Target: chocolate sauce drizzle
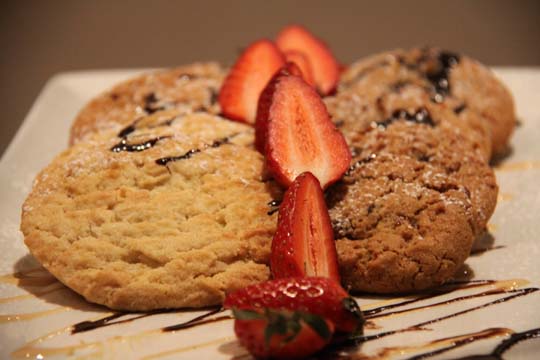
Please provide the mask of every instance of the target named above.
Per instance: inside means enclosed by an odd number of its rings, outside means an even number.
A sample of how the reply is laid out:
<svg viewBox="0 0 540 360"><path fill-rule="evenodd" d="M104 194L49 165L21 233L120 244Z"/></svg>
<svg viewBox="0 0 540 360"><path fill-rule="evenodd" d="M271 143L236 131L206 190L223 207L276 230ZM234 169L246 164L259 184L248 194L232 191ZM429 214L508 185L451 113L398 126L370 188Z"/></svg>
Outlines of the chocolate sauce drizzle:
<svg viewBox="0 0 540 360"><path fill-rule="evenodd" d="M429 61L434 58L429 53L430 49L426 47L420 57L411 62L403 56L399 55L396 58L400 65L418 73L427 80L431 84L434 95L432 100L439 103L443 101L445 96L451 92L449 78L452 67L458 64L460 60L460 54L442 50L437 53L435 69L426 71L421 69L420 65ZM344 85L348 86L360 80L369 73L376 70L381 67L389 66L391 63L387 61L380 61L364 68L350 80L345 82ZM399 91L401 87L405 83L398 82L390 87L393 91Z"/></svg>
<svg viewBox="0 0 540 360"><path fill-rule="evenodd" d="M113 325L124 323L158 314L167 313L175 311L170 309L166 309L162 310L158 310L152 311L145 313L126 319L122 320L114 321L115 320L128 315L133 315L133 313L119 312L94 321L84 321L76 324L72 326L71 334L74 334L89 331L100 328Z"/></svg>
<svg viewBox="0 0 540 360"><path fill-rule="evenodd" d="M433 319L421 322L405 328L382 332L372 335L362 335L351 338L337 338L330 347L320 354L322 358L328 357L333 358L353 355L357 350L357 346L365 342L376 340L399 333L427 330L426 326L494 305L536 292L540 289L533 287L509 290L501 289L493 289L474 294L456 297L448 300L422 306L389 312L387 310L460 290L498 283L493 280L474 280L472 281L458 281L447 284L441 289L420 297L368 310L363 312L364 316L369 319L410 311L458 302L474 298L498 294L507 294L507 296L494 300L450 314ZM503 328L490 328L475 333L459 335L452 338L434 340L428 344L436 345L440 341L451 340L450 345L410 357L409 359L423 359L435 356L469 344L475 341L508 334L512 330ZM116 313L94 321L86 321L73 325L72 334L89 331L103 327L128 322L157 314L174 312L179 310L167 309L140 314L127 319L119 320L122 316L132 315L128 313ZM502 360L502 355L515 344L519 342L540 337L540 327L517 333L514 333L500 342L490 354L469 356L462 359L471 360L479 360L484 359ZM225 311L221 306L210 310L203 314L181 323L164 327L161 331L166 332L177 331L221 321L234 319L231 315L214 316ZM277 204L277 201L268 203ZM352 352L347 354L348 349Z"/></svg>
<svg viewBox="0 0 540 360"><path fill-rule="evenodd" d="M119 322L112 322L112 321L125 315L124 313L116 313L109 316L93 321L84 321L73 325L71 333L73 334L93 330L98 328L108 326Z"/></svg>
<svg viewBox="0 0 540 360"><path fill-rule="evenodd" d="M419 124L424 124L433 127L436 125L427 109L422 107L415 112L411 113L403 109L399 109L393 112L390 117L382 121L375 123L380 128L386 128L390 125L396 121L401 120L412 122Z"/></svg>
<svg viewBox="0 0 540 360"><path fill-rule="evenodd" d="M165 109L165 107L163 106L156 106L159 101L154 92L150 92L152 93L147 94L144 99L144 104L143 108L146 113L148 114L152 114L158 111Z"/></svg>
<svg viewBox="0 0 540 360"><path fill-rule="evenodd" d="M121 138L125 138L130 134L136 130L136 125L141 119L142 118L138 118L132 123L121 130L117 135L117 137Z"/></svg>
<svg viewBox="0 0 540 360"><path fill-rule="evenodd" d="M450 85L449 78L450 72L452 67L458 64L460 60L460 56L458 54L447 51L442 51L437 55L438 65L435 71L426 73L426 78L430 81L434 88L436 94L434 98L436 102L440 102L445 98L443 97L450 93Z"/></svg>
<svg viewBox="0 0 540 360"><path fill-rule="evenodd" d="M368 158L363 158L356 161L349 167L345 174L345 176L347 176L351 175L352 172L362 165L368 164L369 163L377 158L377 156L374 152L367 157Z"/></svg>
<svg viewBox="0 0 540 360"><path fill-rule="evenodd" d="M456 115L458 115L462 112L467 108L466 103L465 105L464 103L454 108L453 110Z"/></svg>
<svg viewBox="0 0 540 360"><path fill-rule="evenodd" d="M154 138L150 139L141 143L129 144L126 138L124 138L110 149L111 151L116 153L124 151L131 152L139 152L147 150L151 148L159 141L171 137L169 136L161 136Z"/></svg>
<svg viewBox="0 0 540 360"><path fill-rule="evenodd" d="M137 125L142 119L143 118L138 118L132 123L121 130L117 135L117 137L121 138L125 138L132 133L138 129ZM182 117L180 116L172 116L172 117L152 126L148 126L145 128L155 128L163 126L171 126L174 121Z"/></svg>
<svg viewBox="0 0 540 360"><path fill-rule="evenodd" d="M497 282L493 280L471 280L469 281L461 281L451 282L446 284L446 288L438 291L434 291L425 295L415 298L379 307L364 311L362 312L367 319L375 317L374 315L378 314L384 311L418 302L432 298L446 294L456 290L463 290L488 285Z"/></svg>
<svg viewBox="0 0 540 360"><path fill-rule="evenodd" d="M233 319L233 315L226 315L209 319L207 319L211 316L225 311L225 308L218 308L196 317L190 320L174 325L169 326L162 328L162 332L167 332L181 330L210 323L227 320Z"/></svg>
<svg viewBox="0 0 540 360"><path fill-rule="evenodd" d="M491 353L487 354L467 356L459 359L461 360L503 360L502 355L513 346L518 343L525 340L532 339L540 337L540 328L536 328L525 331L511 334L510 337L504 340L497 345ZM487 329L481 333L470 336L460 340L456 341L451 345L437 350L416 355L407 360L419 360L435 356L463 346L478 340L489 338L493 336L502 335L504 334L506 329L498 328L490 328L492 329Z"/></svg>
<svg viewBox="0 0 540 360"><path fill-rule="evenodd" d="M449 300L416 307L399 310L368 316L366 316L366 319L372 319L376 318L389 316L402 313L405 313L418 310L420 309L429 308L446 305L456 302L487 296L506 293L519 292L519 290L506 291L504 290L491 290L475 294L457 297ZM431 297L427 295L427 297L415 299L417 301L409 301L408 304L429 298Z"/></svg>
<svg viewBox="0 0 540 360"><path fill-rule="evenodd" d="M272 215L276 212L279 211L279 207L282 201L280 200L275 200L275 199L271 201L266 204L270 207L270 209L267 213L267 215Z"/></svg>
<svg viewBox="0 0 540 360"><path fill-rule="evenodd" d="M505 302L518 297L524 296L537 291L540 290L540 288L526 288L522 289L506 291L499 289L500 293L507 293L511 295L470 308L448 315L426 321L410 326L406 328L388 331L372 335L364 335L348 339L358 344L359 343L371 341L399 333L418 330L423 330L425 326L440 322L447 319L452 318L477 310ZM481 294L477 294L466 297L459 300L463 300L486 295L482 292ZM447 303L453 302L452 300L448 300ZM495 294L498 292L494 292L491 294Z"/></svg>
<svg viewBox="0 0 540 360"><path fill-rule="evenodd" d="M209 144L205 144L202 148L197 148L188 150L188 151L181 155L177 156L159 158L159 159L155 160L156 164L163 166L167 166L168 163L171 162L179 161L191 158L192 156L205 150L211 148L217 148L225 144L229 144L231 139L240 134L235 132L235 134L216 140Z"/></svg>
<svg viewBox="0 0 540 360"><path fill-rule="evenodd" d="M215 105L218 101L219 95L219 93L217 89L212 88L209 90L210 94L209 100L211 105Z"/></svg>

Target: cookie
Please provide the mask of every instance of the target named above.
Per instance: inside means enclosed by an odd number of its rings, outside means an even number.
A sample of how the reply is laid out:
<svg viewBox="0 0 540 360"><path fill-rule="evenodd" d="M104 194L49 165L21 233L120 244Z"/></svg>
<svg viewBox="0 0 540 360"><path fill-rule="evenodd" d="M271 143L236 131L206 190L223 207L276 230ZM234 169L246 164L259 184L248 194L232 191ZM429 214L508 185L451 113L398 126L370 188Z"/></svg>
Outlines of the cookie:
<svg viewBox="0 0 540 360"><path fill-rule="evenodd" d="M81 110L72 125L70 133L70 144L76 143L95 133L119 129L146 115L152 114L157 111L175 108L185 113L201 111L214 114L219 113L219 105L216 99L225 73L219 64L210 62L211 63L197 63L170 69L151 72L123 82L95 98Z"/></svg>
<svg viewBox="0 0 540 360"><path fill-rule="evenodd" d="M58 279L90 301L116 309L140 311L162 308L199 307L221 304L227 292L267 279L270 273L267 265L277 214L267 216L268 204L274 197L271 182L263 181L263 160L261 154L252 149L253 131L250 127L207 114L185 114L177 109L158 112L123 129L119 138L116 132L96 135L76 144L61 154L40 173L23 207L21 229L30 252Z"/></svg>
<svg viewBox="0 0 540 360"><path fill-rule="evenodd" d="M444 170L409 156L381 154L357 167L329 191L328 202L335 235L341 275L343 284L352 290L379 293L411 292L439 285L450 279L467 258L475 236L471 220L471 202L461 184L447 177Z"/></svg>
<svg viewBox="0 0 540 360"><path fill-rule="evenodd" d="M327 192L329 209L334 229L343 283L353 290L379 293L410 292L439 285L451 279L468 256L474 239L484 232L488 220L495 208L498 190L493 171L487 163L491 152L491 138L482 121L476 123L478 128L472 127L470 122L463 122L446 103L432 102L422 86L407 82L398 87L381 86L377 91L371 88L342 91L334 97L326 99L329 111L342 130L353 152L352 165L345 177Z"/></svg>
<svg viewBox="0 0 540 360"><path fill-rule="evenodd" d="M396 50L369 57L352 65L343 73L338 91L372 88L373 92L384 93L388 87L398 87L404 84L412 83L425 88L430 93L433 102L445 103L462 119L466 121L471 117L479 117L488 125L491 134L493 155L502 153L507 149L509 140L516 123L514 104L511 94L503 84L487 68L471 58L434 48L425 48L408 50Z"/></svg>
<svg viewBox="0 0 540 360"><path fill-rule="evenodd" d="M416 124L404 119L399 119L382 129L376 128L364 134L362 146L356 149L351 168L342 181L328 191L328 200L344 284L354 290L380 293L391 292L409 292L435 286L449 280L466 259L476 236L482 233L496 203L497 187L492 169L480 158L473 153L454 132L428 124Z"/></svg>

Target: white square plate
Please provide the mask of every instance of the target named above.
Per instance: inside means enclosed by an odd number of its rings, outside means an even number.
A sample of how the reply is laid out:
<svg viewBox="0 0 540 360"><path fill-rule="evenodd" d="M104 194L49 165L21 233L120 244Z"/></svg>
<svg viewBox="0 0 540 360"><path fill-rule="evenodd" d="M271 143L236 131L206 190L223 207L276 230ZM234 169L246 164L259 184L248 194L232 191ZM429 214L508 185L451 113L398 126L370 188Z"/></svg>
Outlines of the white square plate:
<svg viewBox="0 0 540 360"><path fill-rule="evenodd" d="M202 311L181 311L148 315L135 319L133 314L123 314L110 321L112 325L72 335L72 325L87 320L97 320L114 314L105 308L90 304L55 280L30 256L19 231L20 208L31 187L34 176L59 152L66 148L69 127L78 110L93 96L115 83L139 72L134 70L63 73L48 82L0 162L0 299L0 358L138 358L145 359L214 358L244 358L248 356L235 340L230 319L211 322L179 331L165 332L161 328L187 321L206 312ZM540 68L503 68L496 71L514 93L520 122L513 139L513 153L496 168L500 192L497 209L490 222L491 236L476 244L478 248L489 247L490 251L479 251L467 260L465 271L472 280L498 280L494 282L467 282L447 293L403 303L427 295L421 294L407 298L358 297L363 310L372 310L365 333L368 340L360 344L356 351L368 357L410 358L420 354L431 353L429 358L452 358L490 353L514 332L518 333L540 327L540 265L540 140ZM519 342L504 353L505 358L536 359L540 356L540 338ZM381 310L380 306L398 303L397 307ZM408 329L395 333L390 332L397 329Z"/></svg>

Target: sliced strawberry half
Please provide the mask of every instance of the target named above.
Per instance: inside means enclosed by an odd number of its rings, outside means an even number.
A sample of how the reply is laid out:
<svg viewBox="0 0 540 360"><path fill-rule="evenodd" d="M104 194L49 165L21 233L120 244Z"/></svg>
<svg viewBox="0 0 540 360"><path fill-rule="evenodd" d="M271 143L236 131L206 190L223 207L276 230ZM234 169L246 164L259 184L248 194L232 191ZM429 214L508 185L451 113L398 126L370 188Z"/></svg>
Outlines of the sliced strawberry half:
<svg viewBox="0 0 540 360"><path fill-rule="evenodd" d="M294 76L303 77L302 71L297 64L291 62L287 62L272 78L268 83L259 97L255 127L255 148L264 155L266 140L267 122L271 103L276 83L280 77L289 76Z"/></svg>
<svg viewBox="0 0 540 360"><path fill-rule="evenodd" d="M290 278L276 279L252 285L227 295L224 304L225 308L240 310L251 310L260 313L268 309L279 311L285 310L290 311L297 311L316 315L328 320L334 324L336 330L355 335L361 333L364 320L362 314L355 300L337 283L331 279L319 277L307 277L303 278Z"/></svg>
<svg viewBox="0 0 540 360"><path fill-rule="evenodd" d="M284 53L287 62L291 62L298 66L301 71L302 76L305 81L310 85L315 86L315 82L311 63L305 54L299 51L295 50L289 50Z"/></svg>
<svg viewBox="0 0 540 360"><path fill-rule="evenodd" d="M232 68L225 80L221 88L218 99L222 113L226 117L238 121L250 123L254 123L256 115L258 99L262 91L272 77L285 63L285 59L283 55L273 42L264 39L255 42L248 47L240 56Z"/></svg>
<svg viewBox="0 0 540 360"><path fill-rule="evenodd" d="M315 90L299 77L295 76L278 76L268 91L271 95L265 94L265 98L259 108L262 117L266 118L266 124L260 135L266 133L264 146L268 169L279 183L286 187L290 185L299 174L308 171L317 177L323 188L338 180L350 166L351 154L343 136L331 121L326 108L320 97Z"/></svg>
<svg viewBox="0 0 540 360"><path fill-rule="evenodd" d="M330 50L326 44L302 26L298 25L291 25L286 27L280 32L276 38L276 45L284 52L295 51L299 51L307 57L312 66L315 83L319 92L323 95L328 95L335 91L339 79L340 71L340 66Z"/></svg>
<svg viewBox="0 0 540 360"><path fill-rule="evenodd" d="M316 276L328 277L339 283L340 281L336 249L331 222L325 202L323 193L318 180L311 173L307 172L300 175L287 190L279 209L278 224L272 243L270 262L273 278Z"/></svg>

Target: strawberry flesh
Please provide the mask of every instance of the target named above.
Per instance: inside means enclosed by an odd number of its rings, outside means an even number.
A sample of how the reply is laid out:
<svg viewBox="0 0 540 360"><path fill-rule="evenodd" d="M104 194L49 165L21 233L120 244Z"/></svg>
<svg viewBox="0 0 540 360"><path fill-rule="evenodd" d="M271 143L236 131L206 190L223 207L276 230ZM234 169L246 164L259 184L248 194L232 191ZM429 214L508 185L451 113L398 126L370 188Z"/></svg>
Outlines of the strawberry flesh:
<svg viewBox="0 0 540 360"><path fill-rule="evenodd" d="M270 261L273 278L299 277L304 276L321 276L330 278L338 283L340 282L336 250L331 223L321 187L318 180L311 173L307 172L300 175L287 190L279 209L278 226L272 242L272 248Z"/></svg>
<svg viewBox="0 0 540 360"><path fill-rule="evenodd" d="M303 27L299 25L291 25L286 27L280 32L276 38L276 44L283 52L294 51L299 51L305 54L312 66L314 79L317 88L322 95L328 95L335 91L339 79L340 71L340 66L326 44Z"/></svg>
<svg viewBox="0 0 540 360"><path fill-rule="evenodd" d="M294 62L287 62L272 78L265 87L259 98L255 126L255 148L264 155L266 140L267 123L271 102L275 87L280 77L293 76L302 77L303 75L302 71Z"/></svg>
<svg viewBox="0 0 540 360"><path fill-rule="evenodd" d="M309 85L315 86L315 82L311 63L306 55L300 51L296 50L289 50L284 53L287 62L291 62L298 66L301 71L302 77Z"/></svg>
<svg viewBox="0 0 540 360"><path fill-rule="evenodd" d="M221 88L218 99L222 113L225 117L241 122L254 123L256 114L258 100L262 91L272 77L285 63L285 58L275 44L268 40L263 39L255 42L248 47L240 56L230 71Z"/></svg>
<svg viewBox="0 0 540 360"><path fill-rule="evenodd" d="M316 91L303 80L296 76L277 76L265 94L259 106L260 117L259 122L264 124L264 129L259 132L259 139L263 136L267 141L259 140L259 149L264 144L268 170L281 185L288 187L300 173L309 171L317 177L324 189L340 178L350 166L351 154L343 136L331 121L324 103Z"/></svg>

